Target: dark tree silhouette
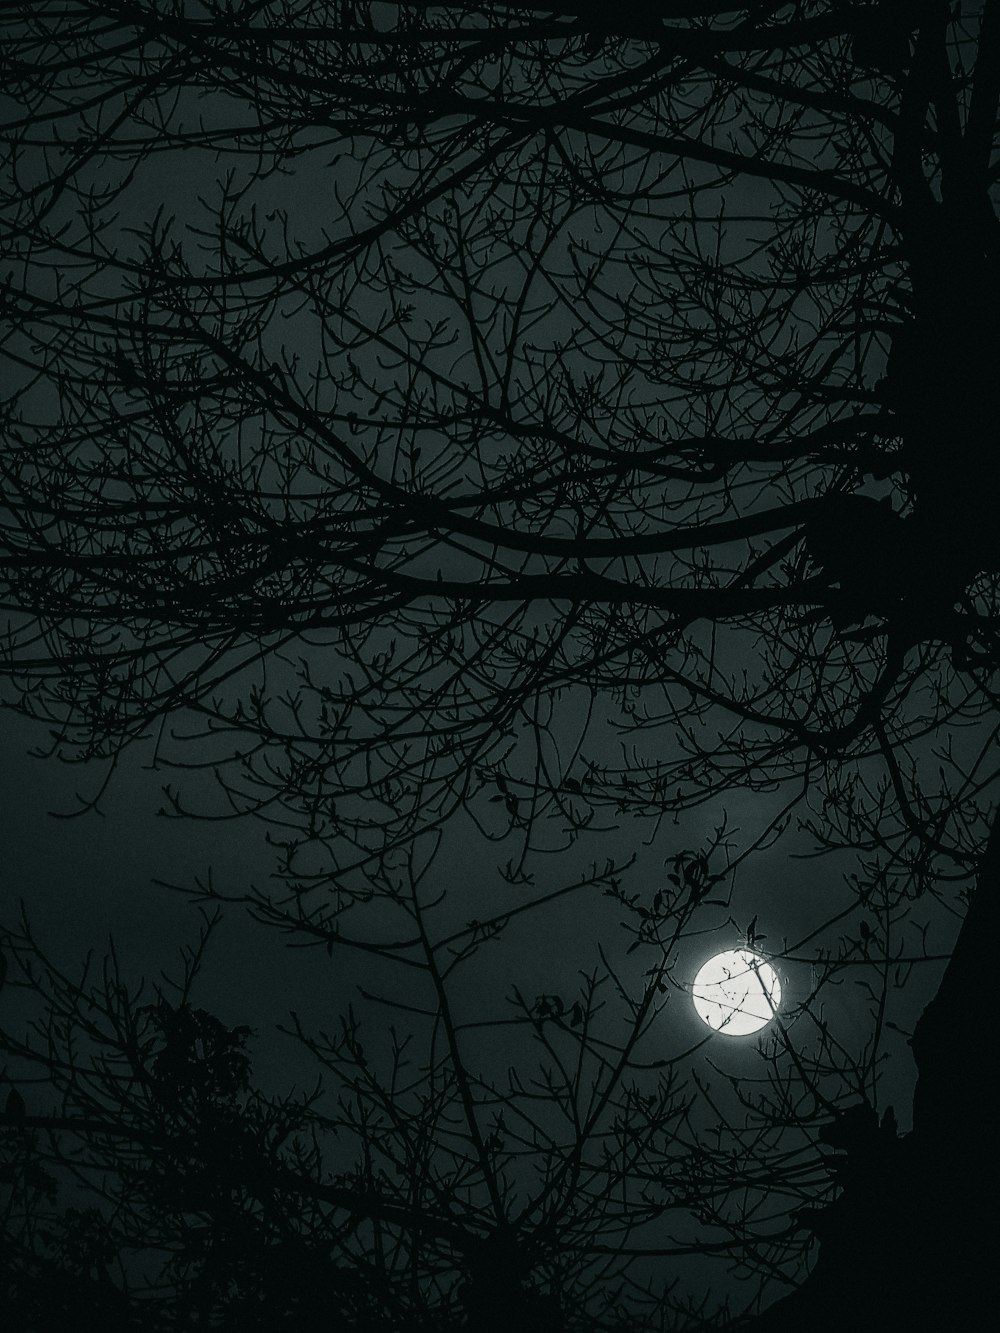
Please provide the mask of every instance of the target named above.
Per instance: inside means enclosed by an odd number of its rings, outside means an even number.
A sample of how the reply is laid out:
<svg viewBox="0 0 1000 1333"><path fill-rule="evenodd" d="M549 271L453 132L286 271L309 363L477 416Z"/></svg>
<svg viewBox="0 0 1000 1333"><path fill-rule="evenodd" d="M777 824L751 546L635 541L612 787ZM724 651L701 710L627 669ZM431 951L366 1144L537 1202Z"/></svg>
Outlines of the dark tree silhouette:
<svg viewBox="0 0 1000 1333"><path fill-rule="evenodd" d="M4 1303L26 1329L56 1330L85 1315L110 1328L318 1329L337 1324L356 1329L600 1329L704 1326L722 1302L694 1301L650 1268L705 1254L707 1242L692 1227L722 1228L707 1252L741 1251L744 1263L772 1264L776 1238L764 1206L775 1187L804 1203L824 1185L823 1164L800 1151L775 1162L761 1127L713 1126L712 1144L684 1083L690 1050L665 1050L655 1022L670 998L674 947L695 908L681 905L681 891L663 910L663 952L644 997L617 1007L608 1001L614 974L585 976L576 997L514 995L506 1025L530 1036L502 1082L484 1078L473 1040L484 1042L498 1021L458 1022L448 994L456 967L473 959L474 949L429 951L424 970L440 1001L415 1024L420 992L411 985L405 1006L410 1033L347 1013L336 1030L311 1035L294 1016L291 1031L335 1090L269 1098L251 1087L246 1028L229 1028L194 1002L198 974L216 917L206 920L199 945L186 954L182 975L148 995L124 976L115 955L71 978L48 956L25 921L2 941L10 991L27 997L33 1023L24 1036L8 1021L0 1029L14 1091L0 1122L0 1171L10 1190L4 1233ZM723 1095L710 1108L725 1115Z"/></svg>
<svg viewBox="0 0 1000 1333"><path fill-rule="evenodd" d="M820 1186L786 1144L875 1088L887 995L918 949L903 945L918 895L949 896L982 865L995 773L998 319L994 144L1000 88L1000 7L931 3L647 4L622 7L286 3L89 3L9 5L1 17L8 167L3 204L4 671L12 704L48 723L53 752L113 765L133 742L183 774L171 808L200 818L250 812L272 823L283 860L275 888L195 893L239 902L293 937L417 969L430 985L428 1051L446 1034L444 1093L426 1056L417 1117L458 1104L485 1213L465 1228L487 1247L463 1263L466 1320L502 1318L494 1290L528 1292L523 1215L515 1237L479 1122L496 1088L470 1067L458 1041L448 971L576 885L608 891L652 970L615 984L616 1009L643 1032L674 945L753 853L795 816L823 850L857 849L856 895L837 945L824 951L802 1012L815 1019L809 1052L780 1024L767 1098L719 1114L729 1145L713 1155L693 1120L690 1164L722 1247L766 1272L793 1272L804 1234L761 1227L750 1196L812 1206ZM747 791L760 795L758 827L673 856L669 889L637 894L619 864L539 889L536 868L556 848L586 864L594 838L628 817L650 826ZM426 923L413 859L428 838L471 825L510 848L505 897L489 920ZM578 1075L608 1111L632 1077L630 1037L602 1058L587 992L525 1000L517 1021L544 1041L552 1029L598 1066ZM816 998L827 981L853 969L872 975L873 1038L853 1056L827 1027ZM399 1241L405 1299L446 1328L425 1250ZM563 1165L561 1255L574 1208L611 1208L607 1174L591 1196ZM548 1280L582 1321L595 1267ZM755 1163L741 1210L731 1211L733 1142ZM399 1180L430 1180L406 1154L396 1158ZM375 1095L386 1116L400 1115L394 1086ZM393 1144L433 1140L399 1122ZM370 1116L356 1125L362 1144L380 1135ZM409 929L387 945L386 912ZM640 1186L619 1207L641 1215ZM442 1197L463 1193L465 1163ZM693 1207L690 1179L671 1196Z"/></svg>
<svg viewBox="0 0 1000 1333"><path fill-rule="evenodd" d="M29 711L56 721L65 753L110 755L180 708L201 714L232 802L281 809L319 836L369 849L446 815L473 790L475 764L500 767L511 729L542 726L537 705L627 690L634 724L690 738L675 758L603 776L587 797L661 813L728 787L803 775L822 784L825 759L883 748L903 790L914 737L927 733L926 681L950 718L990 708L995 464L983 441L995 419L996 277L991 157L997 81L991 7L964 17L936 4L677 6L596 28L587 10L328 5L156 6L6 9L5 77L10 96L6 282L5 573L12 616L4 662ZM545 771L509 792L512 819L536 819L565 801L567 773ZM926 792L898 792L899 815L919 834L934 817ZM702 740L703 720L718 710L730 716L724 748ZM967 867L976 847L947 830ZM315 791L344 797L332 818Z"/></svg>

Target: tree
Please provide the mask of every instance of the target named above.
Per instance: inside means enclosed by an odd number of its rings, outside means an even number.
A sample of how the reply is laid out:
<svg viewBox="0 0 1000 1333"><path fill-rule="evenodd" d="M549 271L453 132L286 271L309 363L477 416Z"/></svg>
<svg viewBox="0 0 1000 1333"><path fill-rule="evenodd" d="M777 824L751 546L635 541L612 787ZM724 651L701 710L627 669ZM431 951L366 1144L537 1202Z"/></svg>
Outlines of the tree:
<svg viewBox="0 0 1000 1333"><path fill-rule="evenodd" d="M504 1083L488 1081L466 1035L487 1041L497 1021L458 1023L446 989L475 949L454 950L447 971L432 951L425 966L440 994L438 1006L417 1020L419 991L405 1007L411 1032L346 1013L335 1031L313 1034L293 1015L292 1032L339 1095L324 1095L320 1079L308 1093L270 1097L251 1086L247 1027L228 1027L196 1003L197 979L218 916L206 917L199 942L184 957L182 974L150 994L126 976L115 953L71 977L47 954L26 921L4 933L9 987L28 998L33 1023L25 1036L9 1020L0 1024L0 1037L19 1106L0 1115L0 1175L11 1194L4 1218L3 1303L26 1329L55 1333L72 1317L82 1327L325 1329L333 1318L349 1329L557 1329L702 1328L722 1302L693 1299L649 1265L702 1254L705 1238L685 1236L695 1221L725 1229L709 1250L741 1249L745 1264L774 1252L775 1238L756 1216L776 1186L803 1203L823 1184L822 1164L772 1160L766 1133L717 1125L712 1146L684 1082L689 1051L658 1051L654 1022L668 1000L674 947L694 909L674 902L663 907L664 950L646 997L631 1001L618 977L587 976L573 1004L554 994L514 998L507 1025L531 1035ZM544 1056L537 1073L529 1068L533 1044ZM724 1115L726 1098L715 1095L710 1110ZM614 1005L612 978L626 1003Z"/></svg>
<svg viewBox="0 0 1000 1333"><path fill-rule="evenodd" d="M234 894L268 923L337 948L374 949L385 904L412 916L413 848L465 818L514 847L504 872L521 908L546 900L533 877L544 853L569 842L580 859L617 816L658 823L750 790L760 795L757 827L675 856L674 925L794 813L825 849L860 848L856 917L830 969L869 964L887 987L913 899L969 877L980 864L993 785L996 539L992 513L998 293L992 155L1000 74L997 8L828 2L744 7L698 3L629 8L282 4L12 6L4 15L11 185L6 197L5 355L17 375L4 410L6 669L18 706L49 723L60 754L114 761L126 745L154 738L159 762L217 773L222 813L253 812L278 827L283 873L276 889ZM873 1086L878 1039L854 1063L819 1032L815 1062L799 1071L813 1117ZM621 865L579 879L606 888L651 950L660 909L614 880ZM177 813L211 814L210 793L192 779L171 797ZM184 193L159 212L144 202L180 159ZM201 719L196 746L180 744L175 717ZM791 1093L770 1111L790 1121L808 1102Z"/></svg>

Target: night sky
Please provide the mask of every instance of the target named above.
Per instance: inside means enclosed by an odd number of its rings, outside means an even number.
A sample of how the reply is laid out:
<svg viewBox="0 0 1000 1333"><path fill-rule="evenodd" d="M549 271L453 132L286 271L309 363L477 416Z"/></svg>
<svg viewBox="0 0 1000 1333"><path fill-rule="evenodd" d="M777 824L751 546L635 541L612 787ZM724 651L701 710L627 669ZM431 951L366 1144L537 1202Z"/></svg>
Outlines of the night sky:
<svg viewBox="0 0 1000 1333"><path fill-rule="evenodd" d="M642 1047L650 1066L675 1059L681 1075L730 1098L735 1081L761 1077L774 1031L743 1039L711 1034L693 1013L690 982L707 957L745 943L752 921L759 947L779 971L783 992L782 1017L794 1047L813 1049L820 1019L844 1050L856 1056L872 1038L876 967L866 956L874 914L859 904L859 879L866 875L864 859L849 849L819 856L805 821L825 819L821 787L831 770L823 769L808 800L798 798L801 774L784 767L779 781L735 784L678 813L639 816L609 800L577 840L565 833L555 815L541 828L530 859L531 884L505 884L501 867L521 853L521 835L507 789L496 784L496 765L509 761L509 781L528 783L533 735L524 721L505 759L497 759L502 738L493 737L473 767L483 766L463 808L447 813L425 880L428 898L442 898L426 911L432 935L440 940L496 913L510 918L502 940L487 941L449 977L450 995L464 1024L485 1023L462 1036L482 1072L501 1079L510 1066L529 1074L539 1056L526 1025L514 1026L509 995L568 997L567 1007L579 990L581 973L605 968L601 950L631 993L640 991L655 959L649 946L632 952L620 903L599 885L564 895L538 911L520 910L534 898L572 883L606 858L630 867L617 876L646 912L654 893L668 888L679 855L704 851L724 828L711 866L719 881L697 906L673 956L654 1039ZM2 904L8 922L22 902L40 941L58 965L73 970L88 952L104 953L113 937L125 975L157 985L176 972L179 949L193 943L204 906L187 892L210 881L220 898L238 898L254 889L280 894L278 830L246 814L200 820L177 817L163 788L168 787L192 810L221 812L226 806L209 773L184 772L171 760L207 760L216 752L205 740L160 742L156 722L122 754L110 776L104 760L73 764L29 753L50 746L51 724L6 708L0 715L5 760L0 778L3 839ZM249 918L243 903L231 903L209 949L195 1002L230 1026L250 1025L255 1081L269 1094L310 1087L316 1065L295 1041L276 1030L294 1015L310 1030L335 1027L352 1005L359 1014L368 1050L383 1058L389 1048L389 1024L413 1021L417 1049L430 1042L426 1017L435 1000L428 979L374 954L319 944L308 948ZM288 133L302 153L253 186L252 204L273 229L280 208L292 218L289 247L320 249L365 213L369 176L387 169L355 144L338 154L338 134L309 103L311 87L302 94L304 123ZM867 1084L881 1114L892 1105L901 1133L911 1130L915 1065L908 1038L939 983L960 923L961 904L950 882L910 903L907 920L893 926L891 950L903 958L879 1018L880 1075ZM242 98L205 90L196 80L179 95L171 115L205 126L208 151L179 150L143 163L122 194L120 210L104 235L109 254L136 251L135 229L148 225L160 207L174 211L176 231L200 264L213 248L192 229L208 197L219 199L228 158L212 151L211 136L225 134ZM586 758L606 772L640 757L680 751L679 734L663 719L635 738L626 704L604 688L586 741L580 740L587 689L580 678L561 695L543 746L558 784ZM288 291L268 311L274 326L247 357L258 354L275 392L314 357L344 370L308 317L293 313L300 292ZM555 379L555 348L566 342L568 364L577 353L584 292L547 310L518 370L529 381L537 363ZM489 560L457 541L446 547L428 519L429 540L406 567L407 576L450 581L486 579ZM345 929L379 942L413 936L412 918L385 898L360 903L344 916ZM691 1294L710 1286L715 1298L733 1292L736 1306L751 1299L752 1290L698 1257L686 1256L670 1261ZM344 301L358 325L376 324L389 300L377 285L386 257L380 252ZM761 216L775 203L770 184L751 178L725 189L725 207L733 216ZM743 627L726 637L711 671L754 671L755 629ZM346 657L319 633L294 641L314 671L337 679ZM993 722L988 713L960 736L949 781L988 736ZM864 502L902 503L889 468L856 485ZM757 223L737 221L721 232L716 262L723 273ZM317 420L325 412L348 441L369 440L354 411L341 421L316 388ZM746 496L726 494L711 519L761 506L753 466ZM325 874L330 864L318 837L296 852L295 869ZM886 779L871 746L861 759L847 758L845 769L874 785ZM479 350L458 337L447 372L459 385ZM469 261L483 264L493 298L518 269L509 256L493 271L476 250ZM823 958L846 954L839 977L808 1005ZM451 308L440 292L417 291L417 316L431 320ZM565 509L551 530L564 538L584 506L567 482ZM366 463L383 474L398 464L384 434L370 448ZM541 628L563 616L564 600L540 595L532 613ZM929 771L939 760L933 736L916 740L908 753ZM256 665L225 684L226 700L249 698ZM690 1119L695 1135L716 1130L709 1102L698 1101ZM825 1084L830 1114L851 1096L834 1072ZM286 461L280 450L260 466L261 487L272 486ZM866 373L873 382L886 368L882 346L867 347ZM668 395L654 365L645 388L657 412ZM356 353L355 380L379 363L382 346ZM635 233L652 254L663 239L644 216ZM254 157L241 151L232 155L236 184L253 174ZM649 524L675 523L685 504L700 504L693 482L691 495L664 519L651 505ZM304 467L287 486L297 501L319 474ZM711 354L691 380L692 402L715 371ZM445 381L445 351L420 368L435 383ZM37 389L25 399L41 420L54 401ZM265 691L276 698L289 679L280 665L268 676ZM375 646L386 645L396 628L387 612L372 637ZM268 585L260 605L279 617L289 609ZM580 222L578 234L599 253L607 235ZM636 584L661 577L660 566L635 560ZM165 723L168 732L183 733L193 720L179 708ZM839 466L824 464L823 485L847 487ZM477 463L502 447L491 437L470 449ZM416 861L426 864L437 834L416 839ZM625 181L643 175L641 154L622 175ZM484 346L503 344L498 325L482 335ZM766 501L781 492L781 481L759 485ZM608 1014L620 1018L613 986L607 982ZM733 564L759 553L752 543L732 556ZM16 1016L27 1003L23 995L4 1000ZM430 429L423 467L441 441ZM433 489L443 474L427 470L420 484ZM410 453L414 494L419 494L417 455ZM852 651L831 630L832 653ZM225 444L242 461L243 436ZM616 298L631 279L608 279ZM868 643L859 634L858 661L867 662ZM757 403L746 415L763 432ZM709 742L714 721L697 721ZM705 194L716 204L723 196L706 184ZM443 211L434 224L446 229L451 215ZM354 193L354 212L337 210ZM697 1235L691 1218L682 1243ZM778 822L784 831L770 838L766 830ZM44 172L47 160L40 149L35 164ZM716 168L700 167L709 182ZM982 787L968 799L982 803ZM26 711L36 707L28 689ZM954 877L969 877L968 863Z"/></svg>

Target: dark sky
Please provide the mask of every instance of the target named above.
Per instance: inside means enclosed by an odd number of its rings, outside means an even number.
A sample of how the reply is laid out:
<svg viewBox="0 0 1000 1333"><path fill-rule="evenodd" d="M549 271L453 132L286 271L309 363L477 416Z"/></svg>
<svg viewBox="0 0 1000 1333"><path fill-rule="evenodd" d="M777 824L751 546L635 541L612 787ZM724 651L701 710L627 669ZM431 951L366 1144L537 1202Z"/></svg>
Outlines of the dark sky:
<svg viewBox="0 0 1000 1333"><path fill-rule="evenodd" d="M3 774L5 911L22 898L39 935L62 963L72 963L90 949L102 951L112 931L128 974L150 978L174 968L178 948L193 941L199 921L194 903L154 881L188 885L209 875L224 890L266 884L275 862L260 825L248 819L209 824L159 816L162 784L177 777L145 768L140 749L127 755L95 811L60 819L97 790L100 770L28 756L41 727L5 712L2 719L6 758ZM199 1002L230 1023L247 1023L256 1028L255 1055L258 1074L276 1090L308 1079L309 1067L272 1028L293 1009L324 1026L376 976L370 960L288 947L281 938L231 906L209 952ZM828 916L840 869L832 860L797 859L804 841L788 836L740 870L729 909L705 905L679 955L676 982L688 984L705 957L741 942L738 930L756 914L765 947L780 958ZM500 945L487 946L458 979L456 992L470 1010L493 1008L514 983L527 993L573 988L579 968L595 965L598 939L621 949L617 905L593 896L522 918ZM484 847L467 824L442 847L434 873L448 889L456 923L494 910L503 886L490 882L489 866L509 854L503 843ZM824 994L825 1015L840 1035L860 1041L867 1027L866 1004L860 988L846 980ZM884 1100L895 1103L903 1125L908 1121L912 1062L903 1039L890 1034ZM685 845L695 845L705 830L696 824L684 830L668 827L650 848L635 842L644 870L630 882L634 890L664 874L663 859L685 834ZM831 945L835 933L810 942L781 962L786 1010L804 998L811 979L807 959L817 944ZM755 1041L714 1035L694 1059L719 1061L726 1070L748 1072ZM907 1028L935 988L939 964L919 968L903 1002L895 1002L893 1020ZM685 994L672 1006L665 1048L689 1044L706 1035ZM727 802L731 825L750 824L763 798L747 797L743 813L731 797ZM626 825L619 835L602 838L602 854L642 832ZM542 862L555 880L563 872L557 856ZM945 919L936 938L946 941L950 927Z"/></svg>
<svg viewBox="0 0 1000 1333"><path fill-rule="evenodd" d="M45 741L44 731L9 712L0 713L5 759L2 776L4 913L22 898L41 939L68 966L91 949L102 951L113 932L127 974L153 977L174 967L178 948L194 939L198 923L197 911L187 899L156 885L157 879L187 886L210 874L223 889L267 883L275 863L261 826L250 820L200 824L157 816L164 781L185 783L175 774L147 769L150 745L128 751L100 804L101 812L60 819L101 786L101 770L29 758L28 749ZM707 956L740 943L739 929L756 916L768 950L778 957L788 1013L809 993L811 952L822 944L835 948L839 930L795 948L851 897L840 885L847 861L799 859L809 844L793 832L742 866L727 907L702 906L693 933L682 945L673 979L677 989L663 1017L665 1053L703 1042L692 1058L692 1068L710 1078L712 1062L725 1073L748 1074L754 1069L755 1040L706 1034L684 989ZM235 906L214 941L197 1001L227 1022L256 1028L255 1063L262 1085L275 1091L312 1082L312 1067L273 1027L295 1008L307 1025L332 1026L360 985L395 984L366 959L286 947L273 932L248 922ZM500 946L487 946L455 984L467 1012L497 1011L511 984L530 994L574 988L580 968L596 967L599 941L621 948L616 905L593 895L539 915L525 914ZM652 824L625 823L616 831L588 841L573 856L542 858L536 873L569 878L584 860L635 851L640 861L629 888L652 892L672 853L704 843L723 810L745 844L786 799L744 792L690 814L678 828L666 822L647 846ZM433 873L450 892L448 911L454 924L489 913L505 892L493 869L514 850L507 844L483 844L468 822L459 819L449 833ZM146 219L164 196L182 204L218 183L219 169L211 157L147 165L130 192L123 222ZM301 239L317 242L335 186L350 188L345 174L359 169L343 163L316 179L303 172L271 178L257 193L262 212L279 201L294 211ZM860 1046L868 1030L868 1000L860 987L848 978L824 994L824 1011L833 1029L851 1046ZM913 1064L903 1035L889 1032L882 1104L894 1103L902 1127L908 1127ZM893 1020L907 1030L933 992L942 967L934 963L917 969L905 996L893 998ZM930 902L914 916L936 922L933 951L942 954L955 929L954 920ZM638 953L623 971L638 984L647 962ZM494 1042L498 1067L524 1050ZM372 1011L371 1024L384 1027L384 1012ZM605 753L613 754L617 743L605 736ZM751 191L744 207L762 206Z"/></svg>
<svg viewBox="0 0 1000 1333"><path fill-rule="evenodd" d="M97 813L87 812L70 819L56 817L79 808L77 793L91 798L102 778L96 767L69 766L53 759L30 758L34 735L45 737L41 729L6 711L2 718L6 759L3 774L4 843L3 890L5 915L22 898L39 937L63 964L74 964L89 948L102 953L112 932L127 974L156 981L162 969L176 976L178 950L196 939L200 918L193 902L156 884L156 880L190 886L210 871L220 887L263 882L271 871L274 851L266 846L262 830L248 821L206 825L157 816L164 776L144 768L139 750L126 756ZM318 1014L348 997L335 969L320 951L287 951L232 907L214 941L203 975L200 1003L230 1024L248 1023L260 1031L255 1053L259 1074L279 1087L286 1085L288 1045L273 1036L273 1020L294 1006Z"/></svg>
<svg viewBox="0 0 1000 1333"><path fill-rule="evenodd" d="M92 793L100 777L96 771L27 757L34 729L7 712L2 718L6 759L3 776L5 911L23 897L40 938L70 970L89 948L101 952L113 931L127 977L155 979L162 969L176 970L177 949L195 938L198 915L190 902L153 884L155 879L187 884L211 871L221 887L265 882L274 861L260 827L249 821L202 825L156 817L163 775L142 768L138 751L127 759L101 804L104 813L57 820L51 812L75 809L74 792ZM273 932L249 922L233 907L212 946L196 1001L229 1024L250 1024L256 1031L252 1047L258 1084L273 1094L312 1087L317 1070L299 1048L275 1030L293 1008L313 1030L333 1029L351 1001L365 1017L367 1049L383 1046L387 1012L359 1002L358 985L391 992L394 979L371 965L370 958L288 949ZM806 995L811 971L807 963L782 960L783 940L797 941L828 915L830 888L839 873L831 863L789 859L794 840L788 839L741 871L731 910L706 906L678 956L675 984L687 985L705 957L741 942L729 916L744 925L756 913L783 978L785 1013ZM594 896L512 925L502 945L485 946L452 988L458 1014L503 1013L502 998L515 983L528 995L540 992L572 993L580 969L597 966L596 946L601 939L622 957L616 905ZM757 1039L710 1034L697 1018L686 990L677 990L662 1015L664 1057L696 1047L686 1066L717 1091L727 1076L758 1075ZM437 869L459 920L490 908L489 860L504 855L503 844L485 848L466 834L445 847ZM749 1295L738 1279L725 1275L713 1258L647 1262L653 1280L668 1272L693 1293L711 1289L716 1299L729 1289L738 1303ZM860 988L848 980L825 991L823 1011L833 1030L850 1045L860 1045L868 1031L867 1000ZM889 1033L880 1103L895 1105L902 1129L909 1127L914 1065L902 1035ZM500 1072L511 1062L530 1073L537 1056L523 1038L493 1031L475 1041L475 1060ZM940 967L924 968L892 1011L896 1022L909 1027L935 988ZM678 831L672 829L644 854L650 877L663 873L662 861ZM643 965L636 962L630 977L638 986ZM421 996L397 988L394 993L418 1002Z"/></svg>

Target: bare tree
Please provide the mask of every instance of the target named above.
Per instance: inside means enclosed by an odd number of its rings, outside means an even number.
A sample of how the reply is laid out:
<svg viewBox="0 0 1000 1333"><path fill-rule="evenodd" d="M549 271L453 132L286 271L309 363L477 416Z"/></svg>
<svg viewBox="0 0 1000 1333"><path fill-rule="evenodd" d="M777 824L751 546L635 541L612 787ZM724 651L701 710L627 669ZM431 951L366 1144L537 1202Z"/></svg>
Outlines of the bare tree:
<svg viewBox="0 0 1000 1333"><path fill-rule="evenodd" d="M556 847L586 866L593 840L632 815L648 827L749 790L760 794L758 826L675 863L680 899L634 893L621 864L579 881L608 888L656 966L645 982L623 981L617 1002L645 1021L668 934L769 837L796 816L823 849L859 848L854 909L818 976L871 969L873 1034L862 1053L843 1050L816 1009L811 1051L783 1039L768 1097L725 1125L775 1170L780 1135L875 1087L887 993L915 950L903 945L914 899L969 878L981 861L995 771L996 566L997 278L994 145L1000 76L997 5L815 3L516 9L501 5L79 3L4 10L9 180L5 190L3 574L9 624L2 658L13 704L48 722L55 751L110 763L134 742L182 772L176 812L270 819L284 859L276 889L202 894L238 900L295 937L385 957L384 912L415 912L406 866L420 839L468 820L508 852L504 876L525 907L545 908L536 869ZM425 976L510 919L506 902L493 925L454 923L420 946ZM466 1097L465 1133L486 1193L491 1171ZM589 1049L563 1011L521 1015Z"/></svg>
<svg viewBox="0 0 1000 1333"><path fill-rule="evenodd" d="M667 1020L680 1002L678 948L699 909L682 877L653 913L624 897L613 878L601 878L647 947L641 987L607 956L569 992L509 993L505 1012L456 999L503 927L482 922L447 938L434 938L435 900L416 872L408 892L416 936L408 949L368 947L408 976L360 988L361 1012L351 1008L328 1030L313 1033L294 1013L285 1034L303 1049L317 1078L309 1092L265 1095L250 1083L249 1028L227 1026L197 1003L198 978L218 915L206 916L200 939L184 956L181 975L152 990L130 981L114 952L71 973L50 957L25 920L3 934L7 1013L0 1026L8 1090L0 1124L0 1173L10 1192L4 1218L3 1300L26 1329L57 1329L72 1316L115 1328L319 1329L334 1317L351 1329L589 1330L720 1327L727 1303L694 1261L722 1258L759 1277L794 1280L810 1243L801 1211L830 1193L829 1169L811 1144L810 1127L837 1114L870 1080L866 1056L854 1063L825 1023L819 1043L794 1034L795 1015L785 1015L764 1047L758 1090L709 1083L696 1054L708 1039ZM806 1000L799 1019L820 1013Z"/></svg>
<svg viewBox="0 0 1000 1333"><path fill-rule="evenodd" d="M511 728L539 729L554 702L593 696L601 720L616 690L633 725L685 740L674 759L604 775L591 794L659 814L735 784L821 777L826 758L884 750L900 818L922 832L933 814L907 786L909 748L929 727L991 709L992 454L981 443L993 417L994 277L991 153L996 94L991 8L965 18L937 5L674 6L652 25L615 34L583 13L398 6L80 6L73 19L44 5L6 11L10 154L5 352L16 374L5 407L9 674L27 685L26 707L55 719L68 752L111 754L181 706L201 714L236 803L277 806L333 837L407 839L421 810L440 820L475 788L475 764L499 765ZM566 804L568 773L547 763L510 793L521 820ZM187 194L154 210L139 193L177 169ZM876 24L900 24L891 59L870 45ZM705 743L701 724L718 710L729 717L725 742ZM356 813L358 792L389 796L392 813ZM975 847L951 828L947 844L970 864ZM344 797L331 821L314 794Z"/></svg>

